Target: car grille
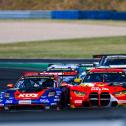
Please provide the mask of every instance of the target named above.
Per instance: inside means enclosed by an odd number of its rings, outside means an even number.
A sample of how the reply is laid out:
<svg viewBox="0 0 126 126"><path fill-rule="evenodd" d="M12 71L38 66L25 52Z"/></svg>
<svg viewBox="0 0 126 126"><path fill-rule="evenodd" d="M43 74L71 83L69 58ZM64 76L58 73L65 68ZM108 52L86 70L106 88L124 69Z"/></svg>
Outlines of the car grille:
<svg viewBox="0 0 126 126"><path fill-rule="evenodd" d="M101 92L103 93L99 94L97 92L94 92L90 93L89 97L89 101L92 107L93 106L107 106L110 102L110 94L106 92Z"/></svg>
<svg viewBox="0 0 126 126"><path fill-rule="evenodd" d="M107 106L110 102L110 94L105 92L103 93L101 93L100 96L100 102L101 106Z"/></svg>
<svg viewBox="0 0 126 126"><path fill-rule="evenodd" d="M98 93L94 92L90 94L89 97L90 102L92 106L98 106L99 104L99 98Z"/></svg>

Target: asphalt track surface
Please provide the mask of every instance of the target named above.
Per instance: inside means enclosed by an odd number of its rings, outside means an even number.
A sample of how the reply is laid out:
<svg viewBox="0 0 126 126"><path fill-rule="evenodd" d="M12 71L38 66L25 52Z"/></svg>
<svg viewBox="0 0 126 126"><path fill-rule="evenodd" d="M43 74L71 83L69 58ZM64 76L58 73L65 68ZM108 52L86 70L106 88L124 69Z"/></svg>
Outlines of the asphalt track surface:
<svg viewBox="0 0 126 126"><path fill-rule="evenodd" d="M55 111L46 110L30 111L20 111L4 112L0 112L0 125L3 126L27 126L43 126L41 125L48 126L65 126L63 125L69 126L73 126L77 125L81 126L107 126L125 126L126 124L126 108L122 107L118 108L108 108L88 109L79 109ZM3 83L4 84L0 86L4 88L6 87L4 86L8 83L15 83L17 79L18 79L22 72L26 71L27 70L15 69L10 69L0 68L0 79ZM16 59L15 62L17 62Z"/></svg>
<svg viewBox="0 0 126 126"><path fill-rule="evenodd" d="M4 21L1 20L0 23L0 43L23 42L21 41L30 41L53 40L67 39L82 38L100 37L117 36L126 36L126 26L118 26L112 25L114 26L109 25L93 24L88 24L73 22L68 22L62 23L64 22L44 21Z"/></svg>

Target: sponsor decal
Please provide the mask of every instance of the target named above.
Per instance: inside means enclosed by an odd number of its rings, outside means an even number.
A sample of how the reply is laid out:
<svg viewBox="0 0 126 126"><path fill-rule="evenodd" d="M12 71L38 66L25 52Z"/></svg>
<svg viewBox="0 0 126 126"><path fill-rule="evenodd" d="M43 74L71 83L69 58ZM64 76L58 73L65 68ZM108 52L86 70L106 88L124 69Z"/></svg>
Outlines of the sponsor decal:
<svg viewBox="0 0 126 126"><path fill-rule="evenodd" d="M45 79L51 79L49 78L53 79L55 78L48 76L50 77L46 76L30 76L32 77L29 76L24 78L28 79L26 78L30 79L34 78L32 79L36 78ZM44 74L46 74L45 72Z"/></svg>
<svg viewBox="0 0 126 126"><path fill-rule="evenodd" d="M63 73L61 72L46 72L43 74L52 75L63 75Z"/></svg>
<svg viewBox="0 0 126 126"><path fill-rule="evenodd" d="M14 99L14 97L9 97L10 100Z"/></svg>
<svg viewBox="0 0 126 126"><path fill-rule="evenodd" d="M49 100L47 99L40 99L40 102L43 103L49 103Z"/></svg>
<svg viewBox="0 0 126 126"><path fill-rule="evenodd" d="M49 92L48 97L50 97L55 96L55 92Z"/></svg>
<svg viewBox="0 0 126 126"><path fill-rule="evenodd" d="M55 98L59 98L59 96L55 96Z"/></svg>
<svg viewBox="0 0 126 126"><path fill-rule="evenodd" d="M46 98L48 96L41 96L41 98Z"/></svg>
<svg viewBox="0 0 126 126"><path fill-rule="evenodd" d="M82 103L82 100L76 100L73 102L78 103L80 103L78 104Z"/></svg>
<svg viewBox="0 0 126 126"><path fill-rule="evenodd" d="M96 91L100 90L104 90L108 91L110 89L103 87L102 88L96 87L92 87L91 90L96 90Z"/></svg>
<svg viewBox="0 0 126 126"><path fill-rule="evenodd" d="M19 94L18 98L19 97L20 98L35 98L39 95L37 94L32 94L34 93L30 94Z"/></svg>
<svg viewBox="0 0 126 126"><path fill-rule="evenodd" d="M19 104L31 104L31 100L19 100Z"/></svg>
<svg viewBox="0 0 126 126"><path fill-rule="evenodd" d="M6 100L5 103L12 103L14 101L10 100Z"/></svg>
<svg viewBox="0 0 126 126"><path fill-rule="evenodd" d="M67 68L61 67L63 68L51 68L48 70L53 70L66 71L71 71L71 68ZM72 68L72 70L73 70L73 69Z"/></svg>
<svg viewBox="0 0 126 126"><path fill-rule="evenodd" d="M54 99L55 103L57 101L60 101L60 99Z"/></svg>
<svg viewBox="0 0 126 126"><path fill-rule="evenodd" d="M51 103L51 105L57 105L57 103Z"/></svg>

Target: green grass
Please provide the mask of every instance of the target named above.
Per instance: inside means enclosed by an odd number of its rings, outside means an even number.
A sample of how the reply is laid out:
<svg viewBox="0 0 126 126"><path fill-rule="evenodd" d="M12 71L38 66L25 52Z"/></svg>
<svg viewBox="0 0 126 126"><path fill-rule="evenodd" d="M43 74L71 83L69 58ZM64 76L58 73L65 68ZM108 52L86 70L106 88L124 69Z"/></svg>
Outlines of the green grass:
<svg viewBox="0 0 126 126"><path fill-rule="evenodd" d="M115 54L120 53L118 54L125 53L126 55L126 36L122 37L118 37L100 38L82 39L65 40L61 40L43 41L27 42L8 44L0 44L0 58L86 58L90 57L95 54L106 54L113 53Z"/></svg>
<svg viewBox="0 0 126 126"><path fill-rule="evenodd" d="M36 10L65 10L63 9L67 10L69 9L76 10L74 9L83 10L109 10L122 11L126 11L126 0L71 0L73 1L67 0L1 0L0 3L0 9L5 10Z"/></svg>

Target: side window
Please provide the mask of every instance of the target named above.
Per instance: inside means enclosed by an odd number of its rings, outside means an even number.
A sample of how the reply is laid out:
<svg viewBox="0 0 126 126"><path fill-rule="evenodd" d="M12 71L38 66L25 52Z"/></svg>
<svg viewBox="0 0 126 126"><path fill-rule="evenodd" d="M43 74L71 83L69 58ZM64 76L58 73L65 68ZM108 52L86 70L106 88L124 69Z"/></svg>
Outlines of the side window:
<svg viewBox="0 0 126 126"><path fill-rule="evenodd" d="M103 65L107 66L109 61L109 57L108 59L107 57L103 59L102 64Z"/></svg>
<svg viewBox="0 0 126 126"><path fill-rule="evenodd" d="M59 77L58 81L58 85L56 86L60 86L60 85L62 81L63 80Z"/></svg>
<svg viewBox="0 0 126 126"><path fill-rule="evenodd" d="M54 86L52 87L56 88L57 86L57 84L55 80L54 81Z"/></svg>
<svg viewBox="0 0 126 126"><path fill-rule="evenodd" d="M104 60L105 62L106 57L103 56L100 60L99 63L99 65L104 65Z"/></svg>
<svg viewBox="0 0 126 126"><path fill-rule="evenodd" d="M18 89L24 88L24 80L19 80L16 85L16 88L20 88Z"/></svg>

